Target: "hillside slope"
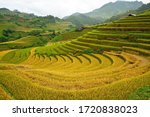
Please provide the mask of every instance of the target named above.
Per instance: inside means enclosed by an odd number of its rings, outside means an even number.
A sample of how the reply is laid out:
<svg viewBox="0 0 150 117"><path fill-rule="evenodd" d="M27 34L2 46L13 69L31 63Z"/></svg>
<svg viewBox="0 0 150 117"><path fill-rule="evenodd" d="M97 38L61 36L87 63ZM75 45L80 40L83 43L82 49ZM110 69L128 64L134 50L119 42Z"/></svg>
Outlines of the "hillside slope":
<svg viewBox="0 0 150 117"><path fill-rule="evenodd" d="M105 5L100 8L93 11L89 13L85 14L86 15L93 18L98 19L102 18L105 19L111 18L112 16L116 16L116 15L124 13L128 11L129 10L134 10L142 6L143 4L142 2L134 1L135 2L121 1L115 1L117 2L112 3L114 2L111 2Z"/></svg>
<svg viewBox="0 0 150 117"><path fill-rule="evenodd" d="M146 4L145 4L140 7L139 8L135 10L131 10L125 13L117 15L118 16L114 16L104 22L109 22L121 19L121 18L125 18L126 17L130 14L138 14L136 15L140 14L145 11L150 9L150 3Z"/></svg>
<svg viewBox="0 0 150 117"><path fill-rule="evenodd" d="M77 27L81 27L86 25L90 25L98 23L99 21L93 18L92 18L80 13L77 13L73 14L70 16L63 18L65 20L71 22L77 26Z"/></svg>
<svg viewBox="0 0 150 117"><path fill-rule="evenodd" d="M42 16L37 16L33 14L29 14L20 12L15 10L16 11L11 11L8 9L4 8L0 8L0 42L4 42L11 41L24 37L29 36L34 36L43 35L47 34L48 37L51 37L55 35L51 35L51 34L59 32L60 33L67 32L74 29L75 27L71 22L67 22L56 17L50 15L48 16L40 17Z"/></svg>

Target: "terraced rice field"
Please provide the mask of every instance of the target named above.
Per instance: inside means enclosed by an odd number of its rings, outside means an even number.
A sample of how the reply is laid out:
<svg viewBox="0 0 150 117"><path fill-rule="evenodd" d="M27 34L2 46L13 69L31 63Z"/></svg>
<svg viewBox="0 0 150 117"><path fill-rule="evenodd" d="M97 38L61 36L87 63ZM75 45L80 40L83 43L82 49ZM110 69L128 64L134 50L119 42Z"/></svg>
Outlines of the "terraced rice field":
<svg viewBox="0 0 150 117"><path fill-rule="evenodd" d="M59 43L49 46L10 51L6 51L0 52L0 99L134 99L134 96L137 90L141 88L146 86L150 86L150 45L149 41L150 37L150 25L149 21L150 15L146 15L142 14L138 16L134 17L128 17L115 22L106 24L102 26L101 25L97 25L89 28L90 31L82 36L76 39L60 44ZM137 99L149 99L149 97L139 98Z"/></svg>

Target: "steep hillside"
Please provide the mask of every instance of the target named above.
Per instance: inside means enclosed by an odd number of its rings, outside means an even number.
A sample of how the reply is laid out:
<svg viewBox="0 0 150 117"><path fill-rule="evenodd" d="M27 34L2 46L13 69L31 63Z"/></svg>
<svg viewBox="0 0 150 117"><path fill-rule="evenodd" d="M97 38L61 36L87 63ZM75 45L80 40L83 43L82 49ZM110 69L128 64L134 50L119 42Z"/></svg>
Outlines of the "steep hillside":
<svg viewBox="0 0 150 117"><path fill-rule="evenodd" d="M113 16L127 12L129 10L134 10L142 6L143 4L142 2L134 1L135 2L121 1L115 1L117 2L112 3L114 2L111 2L107 4L106 4L100 8L95 10L91 12L86 14L88 16L93 18L98 19L102 18L105 19L111 18Z"/></svg>
<svg viewBox="0 0 150 117"><path fill-rule="evenodd" d="M81 27L86 25L90 25L98 23L99 21L93 18L92 18L80 13L76 13L72 15L64 18L65 20L71 22L77 26L77 27Z"/></svg>
<svg viewBox="0 0 150 117"><path fill-rule="evenodd" d="M141 7L136 10L131 10L125 13L115 16L114 16L104 22L109 22L121 19L121 18L125 18L126 17L130 14L137 14L137 15L145 11L145 10L149 10L150 8L150 3L146 4L145 4L141 6Z"/></svg>
<svg viewBox="0 0 150 117"><path fill-rule="evenodd" d="M150 3L146 4L145 4L141 6L141 7L136 10L135 11L139 14L143 12L145 12L145 11L150 9Z"/></svg>
<svg viewBox="0 0 150 117"><path fill-rule="evenodd" d="M0 8L0 44L4 46L2 47L1 45L0 50L2 50L8 48L8 46L2 42L14 41L20 39L25 38L29 36L33 37L35 36L39 39L44 39L43 42L45 42L45 37L49 40L53 38L59 34L66 32L71 31L75 29L75 27L71 22L67 22L51 15L43 17L32 14L23 13L15 10L16 11L11 11L8 9L4 8ZM27 47L29 46L24 45L22 48ZM10 48L18 47L18 46L14 46L14 47L11 46ZM39 46L41 44L34 44L35 45ZM28 43L27 45L33 45L29 43ZM22 47L20 45L19 47L20 49ZM40 41L38 40L37 40L37 43ZM29 42L28 40L27 42ZM36 43L35 41L34 43ZM31 40L32 42L32 39Z"/></svg>

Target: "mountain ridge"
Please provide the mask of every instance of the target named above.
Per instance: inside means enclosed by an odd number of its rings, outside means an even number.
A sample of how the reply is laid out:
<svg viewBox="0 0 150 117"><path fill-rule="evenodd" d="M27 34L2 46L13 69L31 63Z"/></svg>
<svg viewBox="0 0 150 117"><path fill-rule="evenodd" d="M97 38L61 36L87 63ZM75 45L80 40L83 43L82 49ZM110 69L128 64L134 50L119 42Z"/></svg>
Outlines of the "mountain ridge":
<svg viewBox="0 0 150 117"><path fill-rule="evenodd" d="M102 18L100 17L107 19L115 15L116 15L120 14L129 10L134 10L142 6L143 4L143 2L133 1L134 2L126 1L118 1L114 2L110 2L97 9L93 10L92 12L86 13L86 15L94 18Z"/></svg>
<svg viewBox="0 0 150 117"><path fill-rule="evenodd" d="M89 18L83 19L82 20L86 21L86 19L88 20L93 19L93 21L95 21L93 24L104 22L106 20L112 17L113 16L115 16L126 12L130 10L134 10L137 9L143 5L143 2L133 1L134 2L126 1L118 1L114 2L110 2L106 4L99 8L87 13L80 13L80 16L81 14L88 17ZM70 21L74 24L76 24L76 22L81 22L79 21L79 17L76 15L79 14L79 13L75 13L69 16L64 17L63 19L68 20L66 21ZM72 17L73 19L73 16L76 21L73 21ZM82 25L84 25L83 22ZM89 25L91 25L90 22ZM69 19L71 18L72 20Z"/></svg>
<svg viewBox="0 0 150 117"><path fill-rule="evenodd" d="M136 14L136 15L146 11L147 10L149 10L150 8L150 3L146 3L148 4L143 4L142 6L135 10L131 10L125 13L114 16L104 22L110 22L121 19L122 18L127 17L129 13L130 14Z"/></svg>
<svg viewBox="0 0 150 117"><path fill-rule="evenodd" d="M70 16L64 17L63 19L67 21L71 22L77 26L77 27L81 27L87 25L91 25L95 24L99 22L99 20L97 20L88 16L85 15L81 13L76 12L78 13L75 13Z"/></svg>

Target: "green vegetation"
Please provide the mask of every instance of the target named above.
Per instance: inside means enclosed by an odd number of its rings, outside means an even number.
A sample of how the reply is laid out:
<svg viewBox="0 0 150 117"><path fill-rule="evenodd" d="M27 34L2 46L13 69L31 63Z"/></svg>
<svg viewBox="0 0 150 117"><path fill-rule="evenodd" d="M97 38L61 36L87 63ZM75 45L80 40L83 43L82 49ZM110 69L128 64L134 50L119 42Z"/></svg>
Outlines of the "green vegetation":
<svg viewBox="0 0 150 117"><path fill-rule="evenodd" d="M63 39L64 38L60 35L58 36L57 36L50 40L53 42L62 41Z"/></svg>
<svg viewBox="0 0 150 117"><path fill-rule="evenodd" d="M80 13L76 13L72 15L64 18L66 20L73 23L77 28L84 27L82 26L89 25L96 24L100 21L98 20L97 20L86 15Z"/></svg>
<svg viewBox="0 0 150 117"><path fill-rule="evenodd" d="M20 39L13 41L11 41L0 43L0 51L4 50L15 49L20 49L27 48L31 47L42 46L46 44L47 44L48 40L49 41L46 37L38 36L40 37L34 36L26 36L28 37L24 37Z"/></svg>
<svg viewBox="0 0 150 117"><path fill-rule="evenodd" d="M21 49L23 50L19 49L21 50L16 50L9 52L2 57L1 60L2 62L7 63L12 63L17 64L22 62L26 60L26 58L27 60L30 55L30 50L32 49Z"/></svg>
<svg viewBox="0 0 150 117"><path fill-rule="evenodd" d="M65 34L61 34L62 38L63 36L63 41L66 41L75 39L85 34L91 30L88 29L83 29L85 30L77 31L79 30L63 33Z"/></svg>
<svg viewBox="0 0 150 117"><path fill-rule="evenodd" d="M65 21L60 19L56 17L51 16L39 17L32 14L20 13L22 12L16 11L11 11L7 9L3 8L1 8L0 11L0 18L1 16L0 23L0 42L2 42L13 41L24 37L31 36L47 36L47 38L53 38L53 36L56 36L52 34L55 32L57 34L66 32L75 30L75 26L70 22Z"/></svg>
<svg viewBox="0 0 150 117"><path fill-rule="evenodd" d="M140 7L136 10L129 10L128 12L121 14L120 14L116 16L116 15L111 17L111 18L106 20L105 22L110 22L118 20L122 18L126 18L128 15L132 13L133 14L140 14L141 16L141 13L146 12L144 11L149 10L150 6L150 3L146 4L145 4Z"/></svg>
<svg viewBox="0 0 150 117"><path fill-rule="evenodd" d="M61 39L61 35L67 32L73 31L75 30L75 26L70 22L65 21L53 16L39 17L32 14L20 13L22 12L16 11L11 11L7 9L3 8L1 8L0 11L0 17L1 15L0 22L0 51L12 49L22 49L32 47L43 46L45 45L52 40L51 42L61 41L60 40L65 38L62 37Z"/></svg>
<svg viewBox="0 0 150 117"><path fill-rule="evenodd" d="M51 29L56 31L62 33L74 30L75 28L75 27L71 22L61 21L62 22L57 22L52 24L48 24L45 28L44 26L44 30L48 30Z"/></svg>
<svg viewBox="0 0 150 117"><path fill-rule="evenodd" d="M132 94L129 98L130 99L143 100L149 100L150 98L150 86L145 86L141 88L140 88Z"/></svg>
<svg viewBox="0 0 150 117"><path fill-rule="evenodd" d="M126 12L130 10L134 10L137 9L143 5L143 4L142 2L134 1L133 2L127 1L117 1L113 3L111 2L103 6L102 7L91 12L86 14L87 15L93 18L100 19L98 18L102 18L106 20L107 19L112 18L110 17L115 16Z"/></svg>

